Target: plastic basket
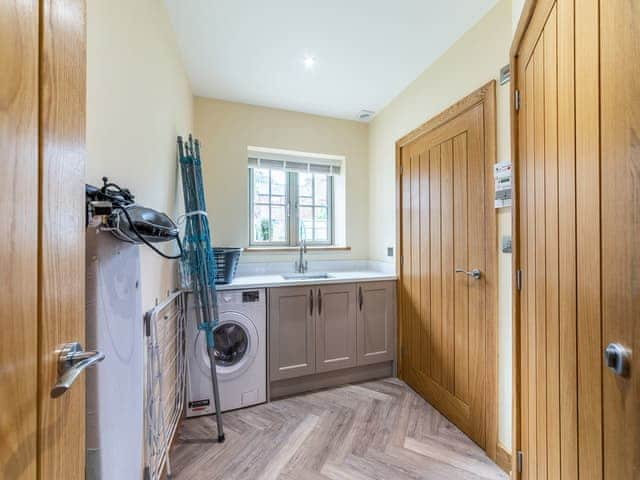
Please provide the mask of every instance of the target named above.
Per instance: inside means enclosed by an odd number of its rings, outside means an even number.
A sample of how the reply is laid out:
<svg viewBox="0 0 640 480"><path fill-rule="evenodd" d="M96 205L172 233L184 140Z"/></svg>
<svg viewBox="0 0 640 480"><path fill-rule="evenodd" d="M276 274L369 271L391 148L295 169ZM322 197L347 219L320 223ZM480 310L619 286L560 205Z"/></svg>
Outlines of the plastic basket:
<svg viewBox="0 0 640 480"><path fill-rule="evenodd" d="M213 248L213 251L216 264L216 284L228 284L232 282L235 276L242 248Z"/></svg>

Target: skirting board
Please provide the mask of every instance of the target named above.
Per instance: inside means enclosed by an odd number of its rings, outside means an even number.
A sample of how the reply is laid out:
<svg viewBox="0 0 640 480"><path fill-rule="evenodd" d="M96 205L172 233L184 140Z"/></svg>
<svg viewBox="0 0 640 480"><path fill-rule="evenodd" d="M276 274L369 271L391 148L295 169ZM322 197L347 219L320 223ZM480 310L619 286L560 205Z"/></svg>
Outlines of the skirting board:
<svg viewBox="0 0 640 480"><path fill-rule="evenodd" d="M500 443L498 443L497 449L496 462L499 467L504 471L509 474L511 470L511 453Z"/></svg>
<svg viewBox="0 0 640 480"><path fill-rule="evenodd" d="M385 362L383 363L375 364L339 370L289 379L271 382L269 396L271 400L310 391L331 387L389 377L393 376L394 373L393 362Z"/></svg>

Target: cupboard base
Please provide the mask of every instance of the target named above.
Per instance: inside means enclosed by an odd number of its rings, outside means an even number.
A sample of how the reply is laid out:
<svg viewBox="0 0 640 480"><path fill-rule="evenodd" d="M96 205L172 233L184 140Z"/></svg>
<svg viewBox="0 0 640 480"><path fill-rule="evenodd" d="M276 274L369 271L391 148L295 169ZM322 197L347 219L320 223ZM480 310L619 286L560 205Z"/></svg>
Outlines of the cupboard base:
<svg viewBox="0 0 640 480"><path fill-rule="evenodd" d="M337 370L329 372L315 374L294 378L270 382L269 400L285 397L305 392L348 384L361 382L394 376L394 362L390 361L381 363Z"/></svg>

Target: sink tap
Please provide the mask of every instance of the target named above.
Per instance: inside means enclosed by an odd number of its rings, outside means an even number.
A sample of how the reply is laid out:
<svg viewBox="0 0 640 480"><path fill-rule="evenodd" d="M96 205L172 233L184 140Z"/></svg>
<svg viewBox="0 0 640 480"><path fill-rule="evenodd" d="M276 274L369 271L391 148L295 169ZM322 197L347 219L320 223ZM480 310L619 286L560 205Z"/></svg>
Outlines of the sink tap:
<svg viewBox="0 0 640 480"><path fill-rule="evenodd" d="M299 250L299 260L295 262L295 268L297 273L306 273L308 269L308 262L304 258L304 256L307 252L306 240L301 240Z"/></svg>

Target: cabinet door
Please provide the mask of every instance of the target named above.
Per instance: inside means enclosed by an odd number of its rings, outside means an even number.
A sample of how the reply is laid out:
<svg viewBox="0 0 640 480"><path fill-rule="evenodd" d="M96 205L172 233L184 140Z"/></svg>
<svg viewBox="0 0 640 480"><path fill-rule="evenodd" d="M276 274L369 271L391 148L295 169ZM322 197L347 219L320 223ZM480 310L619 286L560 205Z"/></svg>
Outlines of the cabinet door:
<svg viewBox="0 0 640 480"><path fill-rule="evenodd" d="M316 372L323 372L356 366L356 284L339 284L324 286L317 288L316 352L317 357Z"/></svg>
<svg viewBox="0 0 640 480"><path fill-rule="evenodd" d="M270 359L270 380L278 380L296 377L315 373L315 342L314 289L310 287L282 287L270 289L269 317Z"/></svg>
<svg viewBox="0 0 640 480"><path fill-rule="evenodd" d="M371 282L358 284L357 338L357 365L364 365L393 360L395 349L396 310L395 303L396 299L395 282Z"/></svg>

